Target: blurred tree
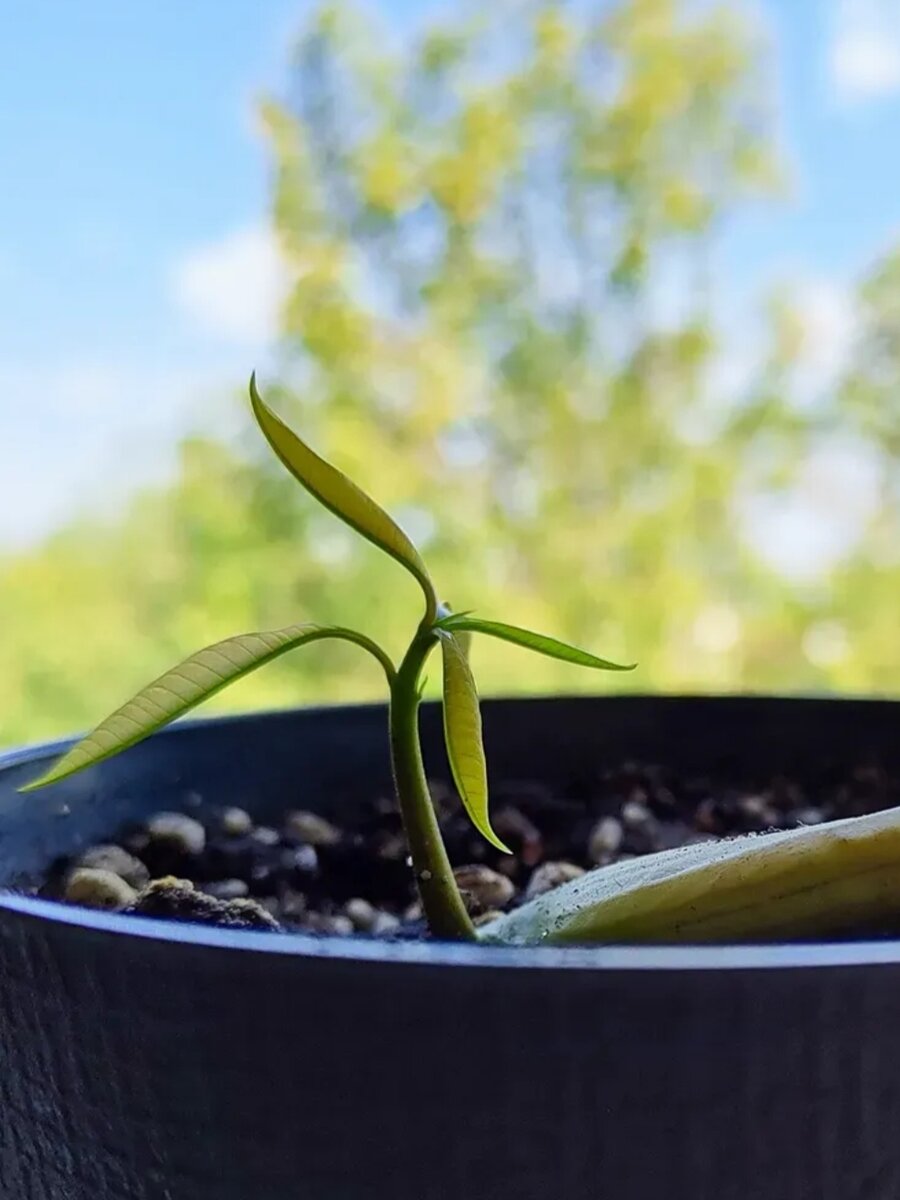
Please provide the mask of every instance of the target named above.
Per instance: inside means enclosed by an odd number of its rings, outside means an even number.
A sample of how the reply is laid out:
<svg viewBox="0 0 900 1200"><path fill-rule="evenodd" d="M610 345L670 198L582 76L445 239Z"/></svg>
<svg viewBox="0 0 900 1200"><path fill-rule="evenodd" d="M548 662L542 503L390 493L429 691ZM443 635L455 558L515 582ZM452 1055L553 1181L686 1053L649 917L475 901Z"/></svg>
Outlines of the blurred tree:
<svg viewBox="0 0 900 1200"><path fill-rule="evenodd" d="M273 218L292 280L284 315L284 370L268 391L312 441L392 509L419 542L452 603L550 630L610 655L639 658L640 671L603 684L648 689L897 689L898 389L900 382L900 257L889 260L864 287L860 349L840 390L811 406L794 396L797 316L781 301L769 312L769 341L751 384L728 396L717 386L728 347L717 328L714 260L717 239L735 209L777 187L761 46L734 6L677 0L521 1L457 7L453 21L395 42L350 4L324 4L298 40L286 94L260 108L273 156ZM196 645L229 633L305 619L346 621L398 640L418 611L416 589L399 570L310 504L250 431L241 447L189 439L174 486L144 495L111 527L75 527L0 569L0 742L40 736L88 721ZM791 586L762 560L740 514L748 494L782 495L822 436L852 436L878 449L883 497L865 546L816 586ZM243 683L229 704L285 703L381 695L378 675L349 648L312 648ZM479 676L493 692L591 687L598 681L494 643L478 645Z"/></svg>
<svg viewBox="0 0 900 1200"><path fill-rule="evenodd" d="M845 444L855 445L858 458L868 466L875 499L864 530L834 574L830 599L829 627L836 642L832 675L835 687L897 693L900 689L900 504L900 247L883 256L863 281L858 294L858 326L852 359L831 401L830 426Z"/></svg>
<svg viewBox="0 0 900 1200"><path fill-rule="evenodd" d="M615 653L640 656L646 671L631 683L719 683L739 672L737 627L768 579L735 529L731 499L760 423L720 412L707 384L716 349L710 264L717 233L737 202L770 189L775 178L761 88L759 47L732 8L661 0L626 0L601 6L559 2L476 7L394 51L363 14L344 4L325 4L299 41L288 100L262 107L275 158L274 217L294 277L284 325L298 384L294 417L345 469L365 479L380 468L379 494L421 532L455 603L509 611ZM533 687L534 669L500 650L486 674L494 687ZM694 637L694 624L705 607L720 632ZM542 681L574 686L570 672L542 666ZM734 629L735 657L722 658L726 626Z"/></svg>

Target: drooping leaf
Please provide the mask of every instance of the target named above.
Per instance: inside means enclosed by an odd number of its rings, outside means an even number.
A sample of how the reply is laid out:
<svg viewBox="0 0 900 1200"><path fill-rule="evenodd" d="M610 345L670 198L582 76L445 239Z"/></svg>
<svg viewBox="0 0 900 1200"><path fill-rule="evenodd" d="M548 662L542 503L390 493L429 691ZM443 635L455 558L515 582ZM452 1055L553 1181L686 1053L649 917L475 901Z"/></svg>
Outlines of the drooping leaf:
<svg viewBox="0 0 900 1200"><path fill-rule="evenodd" d="M880 813L787 831L704 843L637 858L598 869L541 896L484 927L485 938L521 944L759 941L833 936L845 932L871 932L900 925L900 896L896 885L900 848L900 808Z"/></svg>
<svg viewBox="0 0 900 1200"><path fill-rule="evenodd" d="M464 649L451 632L441 631L440 638L443 662L443 711L445 739L449 761L456 786L468 814L476 828L492 845L505 852L510 852L492 829L489 815L488 792L480 710L476 686Z"/></svg>
<svg viewBox="0 0 900 1200"><path fill-rule="evenodd" d="M423 590L430 608L436 608L435 592L422 557L408 536L386 512L343 473L312 450L265 404L258 392L254 373L250 382L251 403L256 420L276 455L291 474L325 507L357 532L403 565L416 578Z"/></svg>
<svg viewBox="0 0 900 1200"><path fill-rule="evenodd" d="M359 644L374 654L390 674L393 669L386 655L366 637L352 630L299 623L281 630L231 637L195 653L146 687L107 718L57 762L48 772L20 790L28 792L58 781L127 749L208 699L236 680L303 644L327 638L346 640Z"/></svg>
<svg viewBox="0 0 900 1200"><path fill-rule="evenodd" d="M590 668L614 671L629 671L634 669L635 664L622 665L599 657L551 637L504 623L482 619L469 614L453 614L437 622L438 627L459 634L464 632L484 634L519 645L544 655Z"/></svg>

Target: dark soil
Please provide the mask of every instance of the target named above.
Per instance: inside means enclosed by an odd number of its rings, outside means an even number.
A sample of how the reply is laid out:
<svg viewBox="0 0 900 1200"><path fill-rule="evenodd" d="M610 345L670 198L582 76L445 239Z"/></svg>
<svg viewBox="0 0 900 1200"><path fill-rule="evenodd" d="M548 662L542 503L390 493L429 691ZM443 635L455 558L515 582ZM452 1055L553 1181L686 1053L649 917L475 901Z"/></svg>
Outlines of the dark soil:
<svg viewBox="0 0 900 1200"><path fill-rule="evenodd" d="M299 931L342 936L419 937L425 934L400 819L393 800L384 798L340 809L344 816L330 820L293 808L276 826L258 825L242 808L213 811L204 817L162 812L143 827L120 830L76 860L58 863L40 892L65 901L155 917L169 917L241 928ZM742 785L698 777L686 778L656 766L626 763L602 774L590 786L565 795L531 783L495 787L492 798L493 825L515 854L500 855L475 832L450 789L437 783L432 787L446 841L464 896L477 922L595 867L704 839L800 826L876 811L900 804L900 777L869 765L808 784L780 776Z"/></svg>

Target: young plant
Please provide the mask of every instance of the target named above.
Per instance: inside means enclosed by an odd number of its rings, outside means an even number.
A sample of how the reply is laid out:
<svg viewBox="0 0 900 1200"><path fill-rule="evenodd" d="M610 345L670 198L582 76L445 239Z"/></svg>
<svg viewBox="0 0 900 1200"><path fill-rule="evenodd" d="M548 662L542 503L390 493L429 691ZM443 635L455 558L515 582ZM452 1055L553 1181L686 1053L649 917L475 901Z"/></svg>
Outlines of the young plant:
<svg viewBox="0 0 900 1200"><path fill-rule="evenodd" d="M495 848L508 851L491 826L478 696L467 653L467 639L472 632L495 637L548 656L598 670L632 670L541 634L466 613L454 614L441 603L420 553L392 518L346 476L314 452L264 404L252 376L249 389L253 413L270 446L289 472L327 509L406 568L421 585L426 610L398 667L379 644L360 632L342 627L298 624L276 631L235 636L203 649L157 679L100 724L40 778L22 790L28 791L54 783L119 753L178 718L236 680L296 648L325 638L349 641L371 654L384 670L390 695L389 726L394 780L423 909L434 936L470 940L476 936L452 873L426 782L418 730L423 667L436 646L442 655L444 734L451 769L464 806L475 827Z"/></svg>
<svg viewBox="0 0 900 1200"><path fill-rule="evenodd" d="M416 578L424 594L425 612L398 668L380 645L360 632L340 627L299 624L278 631L233 637L204 649L155 681L103 722L24 792L50 784L121 752L177 718L239 678L299 646L322 639L348 640L371 654L384 670L390 694L390 742L395 784L424 911L434 936L469 940L476 936L453 876L426 783L418 732L422 672L429 654L440 645L443 667L444 732L452 773L469 817L482 835L498 849L507 850L491 827L477 692L468 660L467 643L472 632L494 637L579 665L606 670L630 670L541 634L464 613L454 614L441 604L419 551L390 517L342 473L318 456L264 404L251 378L250 391L254 417L282 463L319 502L400 563ZM900 921L896 883L900 851L900 808L823 825L679 848L597 869L533 900L478 930L480 939L516 943L740 941L801 938L897 927Z"/></svg>

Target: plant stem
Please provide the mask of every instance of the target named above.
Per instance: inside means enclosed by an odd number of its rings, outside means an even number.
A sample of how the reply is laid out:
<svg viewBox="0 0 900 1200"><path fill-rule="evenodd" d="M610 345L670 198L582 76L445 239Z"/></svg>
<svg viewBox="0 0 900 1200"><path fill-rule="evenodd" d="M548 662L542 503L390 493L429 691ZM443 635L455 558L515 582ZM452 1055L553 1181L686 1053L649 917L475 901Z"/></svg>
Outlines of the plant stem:
<svg viewBox="0 0 900 1200"><path fill-rule="evenodd" d="M462 900L447 854L426 780L419 737L418 712L420 702L419 681L423 665L436 640L434 633L424 622L402 662L391 687L390 720L390 737L395 786L410 848L413 866L424 913L432 934L437 937L458 940L475 940L474 928Z"/></svg>

